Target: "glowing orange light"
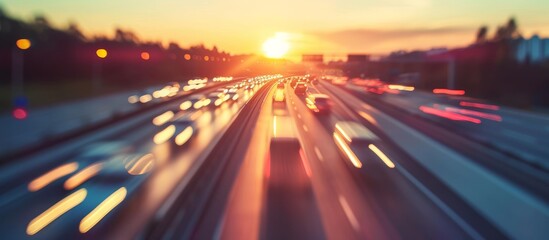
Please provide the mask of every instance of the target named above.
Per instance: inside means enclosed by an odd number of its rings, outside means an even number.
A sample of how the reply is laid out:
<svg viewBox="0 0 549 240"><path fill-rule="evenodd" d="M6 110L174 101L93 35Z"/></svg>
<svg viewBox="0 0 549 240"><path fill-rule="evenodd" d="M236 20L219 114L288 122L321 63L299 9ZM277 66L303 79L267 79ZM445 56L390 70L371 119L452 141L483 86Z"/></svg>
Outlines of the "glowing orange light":
<svg viewBox="0 0 549 240"><path fill-rule="evenodd" d="M433 93L438 94L456 95L464 95L465 93L465 91L464 90L460 90L444 89L433 89Z"/></svg>
<svg viewBox="0 0 549 240"><path fill-rule="evenodd" d="M155 135L153 139L154 143L159 144L161 144L167 141L174 135L176 131L176 127L173 125L171 125L169 126Z"/></svg>
<svg viewBox="0 0 549 240"><path fill-rule="evenodd" d="M185 54L184 57L185 60L191 60L191 55L189 54Z"/></svg>
<svg viewBox="0 0 549 240"><path fill-rule="evenodd" d="M369 114L365 112L362 111L358 111L359 115L371 123L375 125L379 125L378 124L375 118L373 117Z"/></svg>
<svg viewBox="0 0 549 240"><path fill-rule="evenodd" d="M203 57L204 61L209 61L209 56L205 56Z"/></svg>
<svg viewBox="0 0 549 240"><path fill-rule="evenodd" d="M188 126L182 132L176 136L175 141L176 144L180 146L186 143L192 136L194 131L192 127Z"/></svg>
<svg viewBox="0 0 549 240"><path fill-rule="evenodd" d="M65 164L54 169L46 173L29 183L28 187L29 191L34 192L39 190L48 185L52 182L77 170L78 168L78 163L74 162L66 164Z"/></svg>
<svg viewBox="0 0 549 240"><path fill-rule="evenodd" d="M388 85L388 87L389 89L405 91L414 91L415 87L411 86L397 85Z"/></svg>
<svg viewBox="0 0 549 240"><path fill-rule="evenodd" d="M96 54L98 57L103 59L107 57L107 53L108 54L106 49L101 48L96 50Z"/></svg>
<svg viewBox="0 0 549 240"><path fill-rule="evenodd" d="M390 168L395 168L395 164L377 147L373 144L369 144L369 146L368 146L383 162Z"/></svg>
<svg viewBox="0 0 549 240"><path fill-rule="evenodd" d="M26 50L30 48L31 47L31 43L29 39L19 39L16 41L16 45L19 49L24 50Z"/></svg>
<svg viewBox="0 0 549 240"><path fill-rule="evenodd" d="M159 115L152 120L152 123L157 126L160 126L170 120L174 115L173 111L168 111L161 114Z"/></svg>
<svg viewBox="0 0 549 240"><path fill-rule="evenodd" d="M71 209L83 202L87 195L87 189L81 189L66 197L39 215L30 222L27 227L26 232L29 235L33 235L37 233L52 222Z"/></svg>
<svg viewBox="0 0 549 240"><path fill-rule="evenodd" d="M66 181L65 180L64 188L68 190L71 190L75 188L88 180L99 173L102 167L102 163L96 163L85 168L71 177Z"/></svg>
<svg viewBox="0 0 549 240"><path fill-rule="evenodd" d="M360 168L362 167L362 163L351 149L338 134L334 134L334 137L336 141L336 145L337 143L345 153L351 162L356 168Z"/></svg>
<svg viewBox="0 0 549 240"><path fill-rule="evenodd" d="M127 171L130 175L141 175L146 173L152 170L154 166L155 157L151 154L147 154L145 155L144 155L138 159L135 158L130 160L126 162L125 167Z"/></svg>
<svg viewBox="0 0 549 240"><path fill-rule="evenodd" d="M15 108L17 109L14 109L12 113L13 117L19 120L23 120L24 119L27 117L27 111L25 109L19 108Z"/></svg>
<svg viewBox="0 0 549 240"><path fill-rule="evenodd" d="M278 35L270 38L265 41L262 46L262 49L266 57L271 58L280 58L284 56L288 51L290 47L289 44L283 35Z"/></svg>
<svg viewBox="0 0 549 240"><path fill-rule="evenodd" d="M141 58L146 61L147 60L151 59L150 58L150 54L147 52L142 52L141 54Z"/></svg>
<svg viewBox="0 0 549 240"><path fill-rule="evenodd" d="M495 105L485 104L471 102L461 101L460 104L462 106L472 107L484 109L491 110L499 110L499 106Z"/></svg>
<svg viewBox="0 0 549 240"><path fill-rule="evenodd" d="M102 202L94 209L87 215L81 220L79 227L80 233L86 233L104 218L104 217L124 200L127 194L127 190L124 186L113 193Z"/></svg>

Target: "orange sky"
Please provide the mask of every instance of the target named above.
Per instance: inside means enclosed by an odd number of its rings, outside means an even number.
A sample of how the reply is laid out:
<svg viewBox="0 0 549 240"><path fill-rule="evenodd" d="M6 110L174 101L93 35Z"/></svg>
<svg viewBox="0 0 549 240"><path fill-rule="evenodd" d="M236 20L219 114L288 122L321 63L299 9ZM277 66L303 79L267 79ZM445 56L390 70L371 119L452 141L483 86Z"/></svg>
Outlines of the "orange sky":
<svg viewBox="0 0 549 240"><path fill-rule="evenodd" d="M63 27L70 21L77 22L87 35L102 34L112 35L116 26L136 32L141 39L161 41L165 43L172 41L178 42L182 47L201 43L234 53L252 53L261 54L262 43L279 32L285 33L290 43L289 56L298 56L303 53L323 53L327 55L342 56L348 53L368 53L381 54L396 50L426 49L432 47L467 45L473 41L476 30L482 24L489 25L491 35L497 26L503 24L511 16L515 16L524 35L529 36L534 32L545 36L549 35L549 1L533 0L512 1L506 0L335 0L304 0L296 1L284 0L272 1L238 0L227 1L219 0L186 1L168 0L76 0L0 0L0 5L11 15L27 19L38 13L46 15L56 26Z"/></svg>

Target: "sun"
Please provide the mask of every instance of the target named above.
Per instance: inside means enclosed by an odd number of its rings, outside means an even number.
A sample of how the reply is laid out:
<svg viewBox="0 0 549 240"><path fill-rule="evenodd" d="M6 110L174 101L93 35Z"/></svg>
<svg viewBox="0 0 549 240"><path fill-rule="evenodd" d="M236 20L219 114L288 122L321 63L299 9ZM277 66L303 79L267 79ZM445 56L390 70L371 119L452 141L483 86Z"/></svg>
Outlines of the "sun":
<svg viewBox="0 0 549 240"><path fill-rule="evenodd" d="M273 58L280 58L284 56L288 51L290 47L289 43L283 38L279 36L275 36L268 39L263 43L262 49L266 57Z"/></svg>

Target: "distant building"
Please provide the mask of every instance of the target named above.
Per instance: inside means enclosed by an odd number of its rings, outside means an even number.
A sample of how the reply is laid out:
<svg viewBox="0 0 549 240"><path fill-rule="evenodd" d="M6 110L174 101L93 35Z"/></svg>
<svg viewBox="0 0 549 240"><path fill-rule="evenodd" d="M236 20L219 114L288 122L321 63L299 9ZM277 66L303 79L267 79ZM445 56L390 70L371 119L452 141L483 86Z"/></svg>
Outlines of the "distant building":
<svg viewBox="0 0 549 240"><path fill-rule="evenodd" d="M355 63L368 62L370 59L370 55L360 54L350 54L348 55L347 56L347 62L351 63Z"/></svg>
<svg viewBox="0 0 549 240"><path fill-rule="evenodd" d="M532 63L538 63L544 61L549 60L549 39L547 38L542 39L537 35L533 35L530 39L526 39L522 38L518 39L515 50L515 56L516 60L522 63L528 61Z"/></svg>
<svg viewBox="0 0 549 240"><path fill-rule="evenodd" d="M305 63L323 63L324 58L322 54L303 54L302 57L302 62Z"/></svg>

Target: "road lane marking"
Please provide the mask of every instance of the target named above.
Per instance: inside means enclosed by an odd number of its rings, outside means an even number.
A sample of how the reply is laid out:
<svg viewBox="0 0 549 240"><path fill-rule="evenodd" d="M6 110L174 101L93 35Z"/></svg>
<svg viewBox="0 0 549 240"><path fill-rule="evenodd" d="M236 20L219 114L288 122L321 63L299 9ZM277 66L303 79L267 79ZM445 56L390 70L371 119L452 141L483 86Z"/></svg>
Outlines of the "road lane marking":
<svg viewBox="0 0 549 240"><path fill-rule="evenodd" d="M414 185L424 194L437 206L455 222L466 232L474 239L483 239L482 235L479 233L463 219L453 210L447 205L425 186L410 173L402 167L397 168L400 173Z"/></svg>
<svg viewBox="0 0 549 240"><path fill-rule="evenodd" d="M359 230L359 224L357 219L356 218L356 217L350 208L346 200L343 196L339 195L339 201L341 206L344 211L346 216L351 224L354 230L357 231Z"/></svg>
<svg viewBox="0 0 549 240"><path fill-rule="evenodd" d="M302 118L300 114L297 115L300 120Z"/></svg>
<svg viewBox="0 0 549 240"><path fill-rule="evenodd" d="M307 126L305 125L303 125L303 129L307 132L309 131Z"/></svg>
<svg viewBox="0 0 549 240"><path fill-rule="evenodd" d="M324 161L322 154L321 155L319 148L318 150L318 146L317 148L315 145L314 150L316 154L318 159L322 161Z"/></svg>

